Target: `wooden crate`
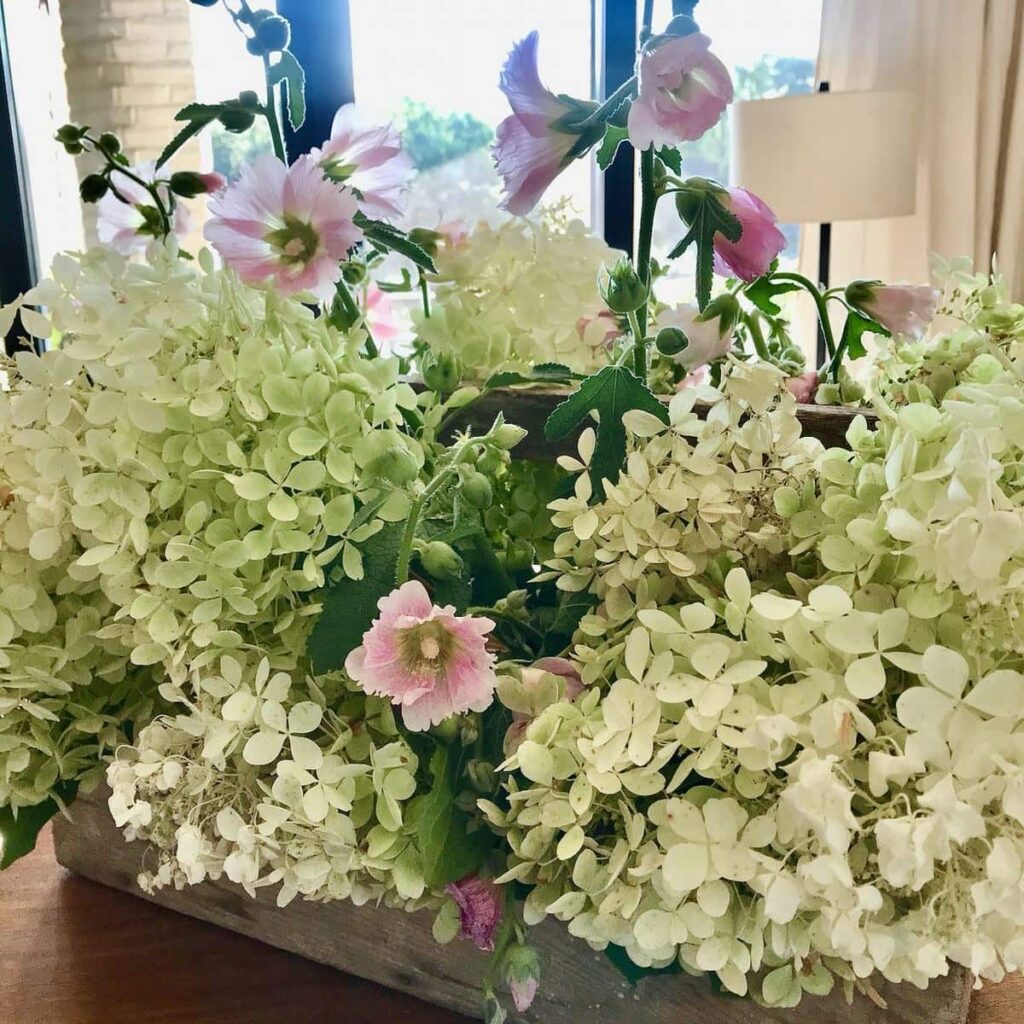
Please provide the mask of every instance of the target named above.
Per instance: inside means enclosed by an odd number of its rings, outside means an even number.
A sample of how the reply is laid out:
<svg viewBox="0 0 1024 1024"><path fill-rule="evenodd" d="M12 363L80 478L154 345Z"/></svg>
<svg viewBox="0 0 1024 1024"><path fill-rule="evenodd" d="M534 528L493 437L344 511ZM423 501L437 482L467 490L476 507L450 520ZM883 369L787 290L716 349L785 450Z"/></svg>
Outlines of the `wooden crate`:
<svg viewBox="0 0 1024 1024"><path fill-rule="evenodd" d="M57 819L54 830L57 859L65 867L85 877L336 968L473 1017L478 1017L486 956L464 941L439 947L431 937L432 916L341 902L324 904L295 901L283 909L276 906L274 892L264 889L255 901L227 880L146 895L135 884L148 849L145 843L126 843L107 812L105 790L78 799L70 809L70 820ZM569 935L563 923L549 919L529 933L542 958L543 980L534 1005L522 1020L547 1024L620 1024L625 1017L636 1024L966 1024L972 978L960 968L923 991L908 985L877 984L885 1008L860 995L849 1006L839 991L824 999L809 996L794 1010L765 1010L751 1001L717 996L706 980L679 974L652 976L631 987L606 957ZM452 429L487 430L498 412L530 432L515 454L529 458L548 458L574 449L574 438L553 446L543 439L543 422L568 391L497 391L488 393L453 420ZM849 409L801 406L798 414L806 433L819 438L827 445L843 445L845 432L855 413Z"/></svg>

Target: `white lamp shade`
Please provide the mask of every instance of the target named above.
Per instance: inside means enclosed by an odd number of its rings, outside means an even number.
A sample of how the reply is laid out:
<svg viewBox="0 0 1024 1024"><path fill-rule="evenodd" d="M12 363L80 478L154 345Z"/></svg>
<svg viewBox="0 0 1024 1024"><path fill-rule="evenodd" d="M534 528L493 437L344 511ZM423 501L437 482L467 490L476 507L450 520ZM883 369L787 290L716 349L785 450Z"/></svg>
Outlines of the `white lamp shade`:
<svg viewBox="0 0 1024 1024"><path fill-rule="evenodd" d="M783 223L814 223L894 217L914 213L916 205L917 159L917 134L914 97L910 92L859 91L811 94L735 103L731 116L731 179L763 199Z"/></svg>

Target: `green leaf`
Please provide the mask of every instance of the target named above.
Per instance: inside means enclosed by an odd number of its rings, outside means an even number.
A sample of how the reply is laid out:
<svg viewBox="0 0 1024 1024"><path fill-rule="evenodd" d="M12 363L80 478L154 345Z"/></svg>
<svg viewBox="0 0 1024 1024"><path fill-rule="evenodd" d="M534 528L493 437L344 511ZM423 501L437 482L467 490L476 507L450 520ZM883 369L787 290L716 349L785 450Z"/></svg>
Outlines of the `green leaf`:
<svg viewBox="0 0 1024 1024"><path fill-rule="evenodd" d="M634 986L644 978L652 975L671 974L680 973L682 969L677 959L664 967L659 968L649 967L642 967L634 963L623 947L610 942L605 951L605 955L630 985Z"/></svg>
<svg viewBox="0 0 1024 1024"><path fill-rule="evenodd" d="M710 300L713 276L714 236L719 233L732 242L738 242L743 232L740 222L722 202L723 191L703 185L685 191L677 196L677 208L682 212L685 208L685 220L689 227L687 235L669 254L669 258L676 258L692 244L697 246L696 290L699 309L703 310Z"/></svg>
<svg viewBox="0 0 1024 1024"><path fill-rule="evenodd" d="M769 275L757 279L744 289L744 294L753 304L770 317L778 317L782 312L781 307L773 300L780 295L800 289L800 285L793 282L773 280Z"/></svg>
<svg viewBox="0 0 1024 1024"><path fill-rule="evenodd" d="M552 622L545 634L545 655L557 655L567 647L583 616L590 612L599 603L596 594L584 591L582 592L561 592L561 597Z"/></svg>
<svg viewBox="0 0 1024 1024"><path fill-rule="evenodd" d="M161 168L168 160L192 138L200 133L206 126L212 122L215 118L193 120L177 133L160 154L156 165L157 169Z"/></svg>
<svg viewBox="0 0 1024 1024"><path fill-rule="evenodd" d="M5 869L35 848L39 833L46 824L60 809L57 800L51 797L38 804L20 808L16 814L9 806L0 808L0 870ZM74 799L78 786L77 782L64 782L55 787L59 798L65 805Z"/></svg>
<svg viewBox="0 0 1024 1024"><path fill-rule="evenodd" d="M682 171L682 157L680 151L676 148L665 146L656 151L657 158L670 170L676 175L680 175Z"/></svg>
<svg viewBox="0 0 1024 1024"><path fill-rule="evenodd" d="M851 310L846 320L841 338L840 345L841 350L845 352L849 358L855 359L867 356L867 351L862 340L864 333L873 333L888 337L891 333L880 324L856 311Z"/></svg>
<svg viewBox="0 0 1024 1024"><path fill-rule="evenodd" d="M301 127L305 120L306 113L305 90L305 75L302 66L290 51L285 50L281 53L279 61L270 68L269 79L272 84L285 83L287 92L287 105L289 121L292 128L296 130Z"/></svg>
<svg viewBox="0 0 1024 1024"><path fill-rule="evenodd" d="M408 820L421 861L424 878L430 887L437 888L474 873L481 865L495 839L486 829L467 834L468 815L456 807L455 800L458 793L459 754L447 745L439 744L432 755L429 766L432 777L431 789L409 806Z"/></svg>
<svg viewBox="0 0 1024 1024"><path fill-rule="evenodd" d="M590 474L595 493L603 499L605 479L616 479L626 454L626 433L622 421L623 414L633 409L641 409L668 423L667 407L653 395L646 385L624 366L606 366L597 373L583 380L578 389L552 412L545 425L545 437L550 441L562 440L581 424L590 412L597 412L599 417L595 452L591 461Z"/></svg>
<svg viewBox="0 0 1024 1024"><path fill-rule="evenodd" d="M484 384L484 390L521 385L552 384L563 384L575 379L581 379L581 375L573 372L569 367L555 363L545 363L534 366L528 374L523 374L516 371L505 371L493 374Z"/></svg>
<svg viewBox="0 0 1024 1024"><path fill-rule="evenodd" d="M409 259L417 266L429 272L435 272L436 269L431 256L420 246L411 240L406 233L385 222L371 219L362 214L357 213L354 219L356 225L362 229L367 239L380 250L395 252Z"/></svg>
<svg viewBox="0 0 1024 1024"><path fill-rule="evenodd" d="M596 159L599 169L606 170L611 164L620 145L628 139L628 133L626 129L609 123L605 131L604 137L596 153Z"/></svg>
<svg viewBox="0 0 1024 1024"><path fill-rule="evenodd" d="M395 588L398 555L405 523L390 523L359 546L363 561L364 574L361 580L344 579L326 589L323 598L323 608L309 637L307 649L315 674L341 669L349 653L356 648L378 614L377 601Z"/></svg>
<svg viewBox="0 0 1024 1024"><path fill-rule="evenodd" d="M205 103L190 103L178 110L174 117L175 121L215 120L227 107L226 103L209 104Z"/></svg>

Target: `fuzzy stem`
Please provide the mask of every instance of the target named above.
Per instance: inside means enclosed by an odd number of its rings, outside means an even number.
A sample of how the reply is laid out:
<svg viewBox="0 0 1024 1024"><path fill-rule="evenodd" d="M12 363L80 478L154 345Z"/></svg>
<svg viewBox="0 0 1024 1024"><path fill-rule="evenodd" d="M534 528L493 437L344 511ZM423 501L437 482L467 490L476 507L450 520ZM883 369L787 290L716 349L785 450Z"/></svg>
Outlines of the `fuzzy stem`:
<svg viewBox="0 0 1024 1024"><path fill-rule="evenodd" d="M425 276L421 269L419 272L419 286L421 297L423 312L425 318L430 318L431 314L429 293L428 286Z"/></svg>
<svg viewBox="0 0 1024 1024"><path fill-rule="evenodd" d="M427 485L421 495L413 500L400 544L396 568L396 586L400 586L408 580L412 549L420 518L431 497L444 485L456 470L459 462L458 455L467 442L463 442L452 450L453 458L451 462L437 473Z"/></svg>
<svg viewBox="0 0 1024 1024"><path fill-rule="evenodd" d="M271 68L268 56L264 56L262 60L264 68L267 92L264 113L268 123L275 155L284 163L288 163L287 153L277 114L277 100L274 85L271 78Z"/></svg>
<svg viewBox="0 0 1024 1024"><path fill-rule="evenodd" d="M821 325L827 351L830 358L833 362L837 354L837 350L824 296L820 290L810 279L796 272L780 272L772 275L774 280L791 282L800 285L812 298L815 304L819 321Z"/></svg>

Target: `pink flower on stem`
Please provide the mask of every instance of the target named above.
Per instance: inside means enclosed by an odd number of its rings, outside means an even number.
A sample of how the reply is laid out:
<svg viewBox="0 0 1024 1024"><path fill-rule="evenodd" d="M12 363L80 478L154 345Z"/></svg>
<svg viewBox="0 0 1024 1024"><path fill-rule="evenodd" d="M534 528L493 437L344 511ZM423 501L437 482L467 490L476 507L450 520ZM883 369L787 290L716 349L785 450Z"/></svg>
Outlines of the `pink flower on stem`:
<svg viewBox="0 0 1024 1024"><path fill-rule="evenodd" d="M773 262L786 245L786 238L778 227L775 214L760 198L742 187L730 187L724 204L741 223L742 233L738 241L732 242L719 233L714 235L715 271L724 276L734 276L749 282L766 273Z"/></svg>
<svg viewBox="0 0 1024 1024"><path fill-rule="evenodd" d="M468 711L483 711L491 704L497 680L493 669L495 657L486 650L486 636L495 626L488 618L456 615L453 606L435 607L422 583L410 580L377 602L381 614L364 635L362 645L351 652L346 660L346 672L367 693L384 696L401 707L404 726L413 731L422 731L454 715Z"/></svg>
<svg viewBox="0 0 1024 1024"><path fill-rule="evenodd" d="M563 681L563 699L573 701L582 693L585 688L578 670L574 664L567 659L559 657L545 657L536 661L530 666L522 669L521 678L523 688L528 698L540 689L545 674L553 674ZM511 756L518 748L525 738L526 731L533 719L532 715L513 711L512 722L507 729L503 742L503 751L506 756Z"/></svg>
<svg viewBox="0 0 1024 1024"><path fill-rule="evenodd" d="M819 377L817 371L811 370L796 377L791 377L786 380L786 387L794 396L799 404L812 404L819 385Z"/></svg>
<svg viewBox="0 0 1024 1024"><path fill-rule="evenodd" d="M688 370L694 370L728 354L732 347L734 323L730 322L723 330L723 319L716 316L703 320L699 308L691 304L680 304L659 314L656 325L659 330L663 328L677 328L687 337L688 345L678 353L669 357Z"/></svg>
<svg viewBox="0 0 1024 1024"><path fill-rule="evenodd" d="M340 263L363 234L352 221L358 205L353 195L340 190L324 179L321 169L310 155L301 157L288 167L269 154L246 166L238 181L210 199L211 218L203 232L222 258L248 284L270 283L285 296L309 291L325 302L330 301L341 274Z"/></svg>
<svg viewBox="0 0 1024 1024"><path fill-rule="evenodd" d="M497 169L504 182L505 194L501 207L516 215L525 215L534 207L543 193L571 159L568 154L579 136L557 130L551 126L572 109L542 84L537 67L538 34L535 30L514 46L503 68L499 84L509 101L513 113L498 125L493 153Z"/></svg>
<svg viewBox="0 0 1024 1024"><path fill-rule="evenodd" d="M503 908L501 889L491 881L473 875L447 885L444 890L455 900L460 912L460 936L471 941L482 951L489 952L494 951L494 936L502 916Z"/></svg>
<svg viewBox="0 0 1024 1024"><path fill-rule="evenodd" d="M111 175L112 188L99 201L97 211L97 233L100 241L126 255L141 251L156 237L152 215L147 215L141 208L155 209L153 198L145 188L119 170L114 170ZM181 240L191 228L191 216L182 202L176 201L172 221L172 233ZM149 184L157 180L155 160L128 168L132 173ZM158 191L165 208L169 207L172 198L166 185L160 185Z"/></svg>
<svg viewBox="0 0 1024 1024"><path fill-rule="evenodd" d="M511 947L506 954L504 968L505 978L517 1012L524 1012L531 1006L539 987L540 973L540 961L533 948L524 944L518 944Z"/></svg>
<svg viewBox="0 0 1024 1024"><path fill-rule="evenodd" d="M401 326L398 320L395 305L389 296L376 285L371 283L366 290L364 308L366 323L383 355L389 354L391 349L390 344L401 334Z"/></svg>
<svg viewBox="0 0 1024 1024"><path fill-rule="evenodd" d="M404 209L403 195L415 172L412 162L402 150L401 137L393 125L374 125L356 104L345 104L335 115L329 140L311 154L320 164L328 178L356 191L360 199L360 207L369 217L389 220L401 216Z"/></svg>
<svg viewBox="0 0 1024 1024"><path fill-rule="evenodd" d="M208 172L197 175L204 185L206 194L213 195L219 192L227 186L227 180L223 175L218 172Z"/></svg>
<svg viewBox="0 0 1024 1024"><path fill-rule="evenodd" d="M701 34L670 38L653 49L642 50L638 59L638 93L629 110L627 125L630 143L640 151L653 146L675 146L679 143L698 139L717 123L733 95L733 86L728 71L719 59L709 52L710 39Z"/></svg>
<svg viewBox="0 0 1024 1024"><path fill-rule="evenodd" d="M929 286L901 285L886 285L876 281L855 281L846 288L846 297L848 302L887 329L891 334L920 339L937 312L941 294L938 290Z"/></svg>

